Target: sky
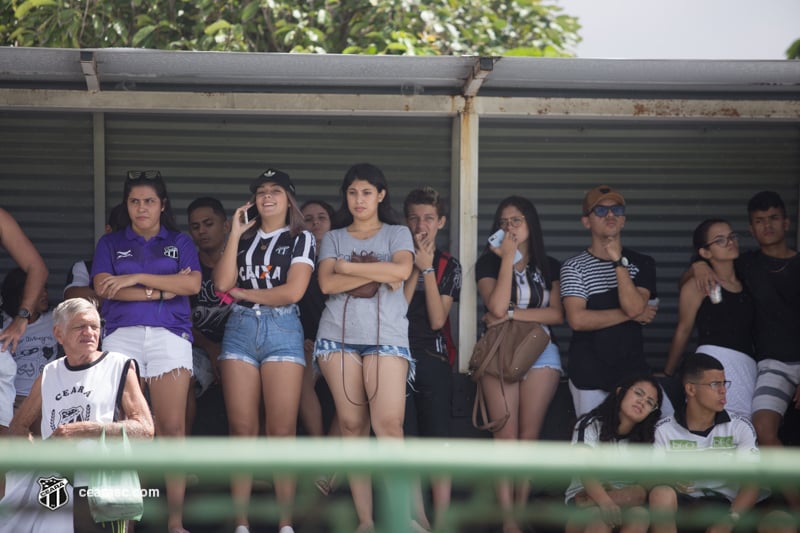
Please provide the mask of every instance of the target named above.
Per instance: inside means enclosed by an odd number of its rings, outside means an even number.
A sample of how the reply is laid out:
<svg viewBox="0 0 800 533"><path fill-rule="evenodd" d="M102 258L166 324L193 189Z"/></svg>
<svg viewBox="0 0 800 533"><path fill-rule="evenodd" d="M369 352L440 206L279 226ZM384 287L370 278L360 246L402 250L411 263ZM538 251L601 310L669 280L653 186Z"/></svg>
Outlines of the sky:
<svg viewBox="0 0 800 533"><path fill-rule="evenodd" d="M792 42L800 37L800 0L552 0L565 9L564 13L578 17L582 27L579 33L583 40L575 49L577 57L586 58L671 59L786 59L785 52Z"/></svg>

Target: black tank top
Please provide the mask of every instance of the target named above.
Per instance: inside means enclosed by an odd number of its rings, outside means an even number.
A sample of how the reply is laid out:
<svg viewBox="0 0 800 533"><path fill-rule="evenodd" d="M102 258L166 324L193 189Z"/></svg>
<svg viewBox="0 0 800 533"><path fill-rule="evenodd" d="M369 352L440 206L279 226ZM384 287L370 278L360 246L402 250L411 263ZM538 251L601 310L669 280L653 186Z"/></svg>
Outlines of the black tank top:
<svg viewBox="0 0 800 533"><path fill-rule="evenodd" d="M708 297L704 299L697 313L695 322L698 335L698 346L703 344L714 345L731 349L753 356L754 352L753 341L753 331L755 316L754 302L748 292L744 289L738 293L733 293L722 288L722 301L718 304L711 303Z"/></svg>

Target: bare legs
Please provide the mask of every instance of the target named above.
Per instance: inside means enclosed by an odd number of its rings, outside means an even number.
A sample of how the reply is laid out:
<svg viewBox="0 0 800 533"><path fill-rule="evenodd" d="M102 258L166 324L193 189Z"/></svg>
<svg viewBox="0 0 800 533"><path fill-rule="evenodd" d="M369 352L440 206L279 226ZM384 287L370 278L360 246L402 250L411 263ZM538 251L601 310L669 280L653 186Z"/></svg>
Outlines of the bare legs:
<svg viewBox="0 0 800 533"><path fill-rule="evenodd" d="M348 352L336 352L317 361L333 395L342 437L368 437L371 426L378 438L402 438L405 406L405 386L409 363L400 357L369 355L362 358L357 354ZM369 476L350 476L349 479L360 530L369 530L374 524L371 480Z"/></svg>
<svg viewBox="0 0 800 533"><path fill-rule="evenodd" d="M296 433L296 420L298 415L303 372L303 366L289 362L269 362L262 364L260 369L246 362L233 360L220 361L224 394L231 436L257 438L259 431L259 406L263 398L266 416L266 434L272 437L294 437ZM237 525L249 526L247 514L252 488L252 477L248 475L236 475L231 482L231 491L235 509L235 518ZM292 524L292 509L296 485L293 477L281 476L274 478L276 497L281 506L280 527Z"/></svg>
<svg viewBox="0 0 800 533"><path fill-rule="evenodd" d="M313 349L314 341L307 339L304 342L304 352L306 363L303 376L303 381L300 405L300 416L303 424L308 434L314 437L320 437L324 435L324 431L322 409L320 402L315 390L316 378L314 374L312 353Z"/></svg>
<svg viewBox="0 0 800 533"><path fill-rule="evenodd" d="M677 533L677 529L674 517L678 507L677 494L673 488L669 486L661 485L653 488L650 492L648 498L650 510L652 516L651 533Z"/></svg>
<svg viewBox="0 0 800 533"><path fill-rule="evenodd" d="M504 400L499 379L489 376L484 376L481 382L491 419L495 420L504 417L507 402L511 416L503 428L494 434L494 439L519 440L537 440L548 408L558 386L560 374L557 370L550 368L536 368L529 371L525 378L519 383L504 383L505 396ZM511 480L502 478L497 485L498 501L505 515L503 527L504 533L518 533L522 531L513 516L514 505L523 506L527 502L530 491L530 483L526 480L521 481L515 489Z"/></svg>
<svg viewBox="0 0 800 533"><path fill-rule="evenodd" d="M191 373L187 368L181 368L148 380L152 408L154 419L156 436L180 438L185 438L186 405ZM168 530L183 530L182 514L185 495L185 474L166 474L166 487L168 511Z"/></svg>

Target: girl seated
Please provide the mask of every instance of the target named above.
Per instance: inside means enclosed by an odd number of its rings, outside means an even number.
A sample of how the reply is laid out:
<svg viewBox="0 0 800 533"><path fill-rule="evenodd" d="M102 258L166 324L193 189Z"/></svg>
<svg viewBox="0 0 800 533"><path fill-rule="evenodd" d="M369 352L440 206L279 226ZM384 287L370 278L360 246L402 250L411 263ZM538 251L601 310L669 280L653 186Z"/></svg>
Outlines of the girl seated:
<svg viewBox="0 0 800 533"><path fill-rule="evenodd" d="M595 447L600 443L608 443L623 447L630 443L653 443L655 426L661 415L662 390L651 376L626 380L597 407L579 419L574 430L572 443ZM573 479L566 492L565 503L592 510L583 519L573 518L567 523L566 533L591 532L611 532L617 528L624 533L647 532L649 522L644 505L647 499L647 490L640 484L622 480L604 481L588 478Z"/></svg>

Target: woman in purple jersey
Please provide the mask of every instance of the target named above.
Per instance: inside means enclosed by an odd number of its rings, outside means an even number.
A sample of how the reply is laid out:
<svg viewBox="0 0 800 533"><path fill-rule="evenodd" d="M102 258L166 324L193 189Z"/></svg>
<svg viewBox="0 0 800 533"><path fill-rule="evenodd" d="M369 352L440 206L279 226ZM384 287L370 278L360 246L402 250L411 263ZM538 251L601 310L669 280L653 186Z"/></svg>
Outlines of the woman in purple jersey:
<svg viewBox="0 0 800 533"><path fill-rule="evenodd" d="M253 201L237 209L232 220L229 242L214 271L215 288L236 298L226 325L219 362L231 436L256 437L259 431L259 407L263 401L266 413L266 432L268 437L295 437L305 363L303 334L297 303L305 293L314 267L315 252L313 235L304 230L303 216L294 197L294 187L288 174L269 168L250 184ZM252 476L239 475L232 480L232 494L236 508L236 533L246 533L250 528L247 514L252 484ZM277 500L281 507L279 522L280 533L293 533L291 508L295 492L295 479L281 475L274 480ZM254 204L258 215L245 222L245 215Z"/></svg>
<svg viewBox="0 0 800 533"><path fill-rule="evenodd" d="M104 235L98 243L92 265L92 279L98 295L104 299L101 313L105 321L104 350L120 352L135 359L140 367L142 377L148 386L157 436L184 437L187 395L192 371L190 295L198 293L201 283L201 270L195 246L190 237L178 231L171 208L165 184L159 171L128 171L123 193L123 203L127 208L124 214L125 229ZM183 533L183 505L186 479L181 475L167 475L168 529L170 533Z"/></svg>

